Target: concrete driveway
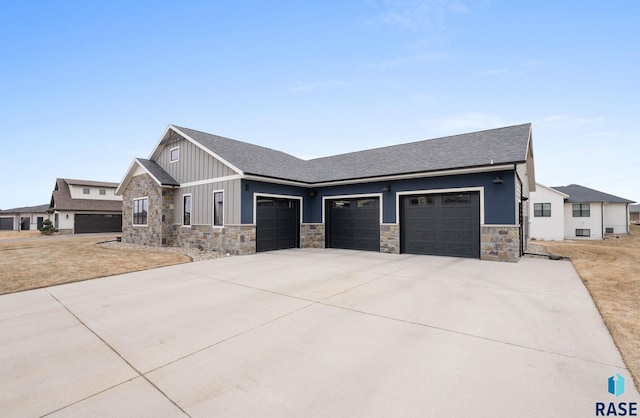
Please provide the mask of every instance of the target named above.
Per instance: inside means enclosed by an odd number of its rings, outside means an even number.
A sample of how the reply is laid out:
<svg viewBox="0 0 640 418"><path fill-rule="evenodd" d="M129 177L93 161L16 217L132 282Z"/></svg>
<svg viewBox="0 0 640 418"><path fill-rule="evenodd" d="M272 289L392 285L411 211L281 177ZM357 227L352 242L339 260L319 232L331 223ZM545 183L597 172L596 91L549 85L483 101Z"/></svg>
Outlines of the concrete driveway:
<svg viewBox="0 0 640 418"><path fill-rule="evenodd" d="M622 359L580 279L569 262L525 258L517 264L440 257L385 254L342 250L309 250L297 249L194 263L0 296L0 412L9 416L278 416L532 416L595 416L596 402L636 402L640 399ZM626 392L617 398L607 392L607 379L617 373L626 378Z"/></svg>

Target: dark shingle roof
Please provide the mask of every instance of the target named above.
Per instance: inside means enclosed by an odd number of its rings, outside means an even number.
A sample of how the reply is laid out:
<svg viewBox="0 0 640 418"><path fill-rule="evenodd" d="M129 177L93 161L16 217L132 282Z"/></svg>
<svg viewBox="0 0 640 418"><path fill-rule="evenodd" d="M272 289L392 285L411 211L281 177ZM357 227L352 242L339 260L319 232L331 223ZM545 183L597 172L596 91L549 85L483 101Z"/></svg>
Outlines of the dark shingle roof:
<svg viewBox="0 0 640 418"><path fill-rule="evenodd" d="M155 162L147 159L136 158L136 161L140 164L156 179L160 182L161 186L179 186L180 184L174 179L163 169Z"/></svg>
<svg viewBox="0 0 640 418"><path fill-rule="evenodd" d="M105 212L122 212L122 200L116 200L80 199L72 199L67 179L58 178L56 181L56 188L52 194L51 203L48 207L52 210L84 211ZM95 182L91 182L95 184L81 183L70 183L81 185L94 185L100 187L112 187L118 183Z"/></svg>
<svg viewBox="0 0 640 418"><path fill-rule="evenodd" d="M576 184L571 184L567 186L552 187L556 190L569 195L569 198L565 200L569 203L582 203L593 202L616 203L635 203L629 200L592 189Z"/></svg>
<svg viewBox="0 0 640 418"><path fill-rule="evenodd" d="M0 210L0 213L46 213L49 208L49 204L46 204L42 205L26 207L22 207L3 210Z"/></svg>
<svg viewBox="0 0 640 418"><path fill-rule="evenodd" d="M630 205L629 208L630 213L640 213L640 204L633 204L635 205Z"/></svg>
<svg viewBox="0 0 640 418"><path fill-rule="evenodd" d="M485 166L493 164L506 164L524 162L527 156L531 124L513 126L409 143L326 157L306 161L279 151L182 127L175 127L246 174L250 174L313 183L403 174Z"/></svg>

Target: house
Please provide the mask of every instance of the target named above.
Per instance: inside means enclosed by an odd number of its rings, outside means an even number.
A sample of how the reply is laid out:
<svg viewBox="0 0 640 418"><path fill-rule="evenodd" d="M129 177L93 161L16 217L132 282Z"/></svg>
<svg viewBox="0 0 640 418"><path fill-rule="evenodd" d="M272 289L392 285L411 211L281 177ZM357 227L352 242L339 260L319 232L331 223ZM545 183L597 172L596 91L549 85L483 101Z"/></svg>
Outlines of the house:
<svg viewBox="0 0 640 418"><path fill-rule="evenodd" d="M640 204L634 204L636 205L631 205L629 206L629 210L630 222L636 224L640 224Z"/></svg>
<svg viewBox="0 0 640 418"><path fill-rule="evenodd" d="M123 241L152 246L194 247L243 254L287 248L340 248L398 253L425 254L517 261L528 245L528 205L523 203L535 186L531 124L513 126L397 145L309 160L303 160L280 151L169 124L147 159L135 158L115 193L123 196Z"/></svg>
<svg viewBox="0 0 640 418"><path fill-rule="evenodd" d="M535 192L531 193L530 199L531 211L534 215L531 219L531 237L536 239L547 240L578 239L604 239L607 233L613 233L617 234L629 232L629 206L632 201L575 184L566 186L548 187L538 184Z"/></svg>
<svg viewBox="0 0 640 418"><path fill-rule="evenodd" d="M44 219L50 219L50 214L46 212L49 208L49 204L39 205L40 206L23 207L5 210L0 211L0 230L39 230L43 225Z"/></svg>
<svg viewBox="0 0 640 418"><path fill-rule="evenodd" d="M531 192L529 201L531 217L530 218L530 234L531 238L542 240L563 240L565 236L565 220L564 201L570 196L554 189L538 183L535 192Z"/></svg>
<svg viewBox="0 0 640 418"><path fill-rule="evenodd" d="M57 178L48 211L54 214L54 225L61 234L70 234L108 232L120 232L122 228L122 196L114 194L119 183L68 179Z"/></svg>

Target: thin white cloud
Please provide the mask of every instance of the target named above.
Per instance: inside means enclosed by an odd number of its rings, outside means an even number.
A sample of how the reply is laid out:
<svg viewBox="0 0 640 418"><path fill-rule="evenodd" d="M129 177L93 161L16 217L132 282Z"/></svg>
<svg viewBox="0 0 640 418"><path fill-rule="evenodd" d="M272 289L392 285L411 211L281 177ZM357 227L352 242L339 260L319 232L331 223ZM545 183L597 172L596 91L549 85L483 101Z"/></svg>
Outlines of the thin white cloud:
<svg viewBox="0 0 640 418"><path fill-rule="evenodd" d="M423 31L436 32L441 31L446 28L448 15L457 14L465 14L470 12L470 8L462 0L384 0L386 1L369 2L378 12L369 22L375 24L381 24L395 28L414 32Z"/></svg>
<svg viewBox="0 0 640 418"><path fill-rule="evenodd" d="M604 121L604 118L600 116L596 117L580 117L562 114L553 115L544 117L536 121L536 125L542 128L565 129L576 129L588 126L592 127Z"/></svg>
<svg viewBox="0 0 640 418"><path fill-rule="evenodd" d="M364 68L369 69L383 69L381 70L395 69L410 66L442 61L446 60L448 56L442 53L422 53L420 54L415 54L397 57L389 60L365 65Z"/></svg>
<svg viewBox="0 0 640 418"><path fill-rule="evenodd" d="M425 120L422 124L435 133L440 134L456 134L508 126L513 124L499 116L491 114L479 112L469 112L445 118L434 118Z"/></svg>
<svg viewBox="0 0 640 418"><path fill-rule="evenodd" d="M296 92L307 92L319 89L338 87L342 87L354 84L354 83L343 80L322 80L318 81L305 82L299 81L294 83L290 90Z"/></svg>
<svg viewBox="0 0 640 418"><path fill-rule="evenodd" d="M497 69L494 69L481 72L480 75L485 77L489 77L502 76L511 74L510 70L506 68L501 68Z"/></svg>

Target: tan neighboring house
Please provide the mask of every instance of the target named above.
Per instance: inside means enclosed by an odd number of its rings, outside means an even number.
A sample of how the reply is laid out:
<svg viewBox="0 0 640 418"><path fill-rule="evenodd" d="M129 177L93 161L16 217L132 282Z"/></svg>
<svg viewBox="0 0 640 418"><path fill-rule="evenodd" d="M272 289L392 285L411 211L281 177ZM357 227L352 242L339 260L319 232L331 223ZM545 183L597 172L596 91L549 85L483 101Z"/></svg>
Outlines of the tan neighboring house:
<svg viewBox="0 0 640 418"><path fill-rule="evenodd" d="M53 221L55 226L61 234L97 233L104 232L120 232L122 228L122 196L116 195L115 191L119 183L57 178L48 211L53 214Z"/></svg>
<svg viewBox="0 0 640 418"><path fill-rule="evenodd" d="M636 204L634 205L630 205L629 208L630 222L636 224L640 224L640 204Z"/></svg>
<svg viewBox="0 0 640 418"><path fill-rule="evenodd" d="M35 206L15 208L0 211L0 230L39 230L43 225L44 219L51 219L51 215L47 212L49 208L48 204Z"/></svg>

